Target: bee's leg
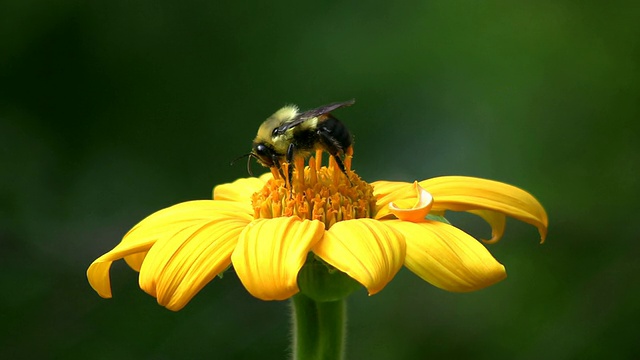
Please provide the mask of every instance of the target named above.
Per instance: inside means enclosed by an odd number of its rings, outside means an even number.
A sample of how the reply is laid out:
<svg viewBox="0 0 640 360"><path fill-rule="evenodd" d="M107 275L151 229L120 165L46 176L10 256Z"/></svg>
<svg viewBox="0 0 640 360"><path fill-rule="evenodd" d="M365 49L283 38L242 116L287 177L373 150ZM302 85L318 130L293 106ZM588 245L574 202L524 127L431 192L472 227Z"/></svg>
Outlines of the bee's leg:
<svg viewBox="0 0 640 360"><path fill-rule="evenodd" d="M347 175L345 167L343 162L339 154L331 154L334 159L336 162L340 170L346 175Z"/></svg>
<svg viewBox="0 0 640 360"><path fill-rule="evenodd" d="M278 168L279 173L283 180L285 180L285 178L286 180L285 175L281 167Z"/></svg>
<svg viewBox="0 0 640 360"><path fill-rule="evenodd" d="M286 155L286 160L289 166L288 167L287 179L289 180L290 188L290 195L292 198L292 193L293 187L292 183L293 173L294 164L293 163L293 159L295 151L295 146L292 142L288 147Z"/></svg>
<svg viewBox="0 0 640 360"><path fill-rule="evenodd" d="M345 175L349 181L351 185L353 185L347 173L344 163L339 154L331 154L334 159L336 162L339 168Z"/></svg>
<svg viewBox="0 0 640 360"><path fill-rule="evenodd" d="M345 175L351 184L351 181L348 175L344 164L341 157L343 151L340 145L336 139L331 136L330 132L322 130L318 130L317 132L326 151L329 152L336 162L339 168Z"/></svg>
<svg viewBox="0 0 640 360"><path fill-rule="evenodd" d="M272 157L272 161L273 163L275 168L277 168L280 175L283 180L285 180L286 179L280 163L277 157L275 156Z"/></svg>

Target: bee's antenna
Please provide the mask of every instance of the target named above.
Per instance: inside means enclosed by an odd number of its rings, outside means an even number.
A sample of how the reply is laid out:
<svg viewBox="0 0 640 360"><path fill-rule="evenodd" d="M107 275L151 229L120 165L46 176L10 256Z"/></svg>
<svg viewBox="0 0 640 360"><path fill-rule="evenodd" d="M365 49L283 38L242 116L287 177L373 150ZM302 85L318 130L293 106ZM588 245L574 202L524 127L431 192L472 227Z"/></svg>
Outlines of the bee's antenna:
<svg viewBox="0 0 640 360"><path fill-rule="evenodd" d="M251 158L254 157L256 157L251 153L248 154L247 166L247 170L250 176L254 176L252 171L251 168Z"/></svg>
<svg viewBox="0 0 640 360"><path fill-rule="evenodd" d="M245 157L247 157L253 155L250 153L246 153L248 154L244 154L234 159L230 162L230 165L233 166L236 161Z"/></svg>
<svg viewBox="0 0 640 360"><path fill-rule="evenodd" d="M253 174L250 167L250 161L252 157L256 157L251 153L246 153L248 154L244 154L236 158L231 161L230 165L233 165L236 161L245 157L247 157L248 158L247 163L247 170L249 174L249 175L253 176Z"/></svg>

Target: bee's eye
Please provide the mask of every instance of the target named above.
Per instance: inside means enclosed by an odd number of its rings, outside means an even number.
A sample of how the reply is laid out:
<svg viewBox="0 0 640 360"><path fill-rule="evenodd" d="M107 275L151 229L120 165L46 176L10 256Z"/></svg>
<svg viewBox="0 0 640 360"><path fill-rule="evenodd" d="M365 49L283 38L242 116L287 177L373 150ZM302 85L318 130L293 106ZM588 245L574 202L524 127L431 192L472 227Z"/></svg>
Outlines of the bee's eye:
<svg viewBox="0 0 640 360"><path fill-rule="evenodd" d="M253 154L257 159L263 166L269 166L267 167L273 166L273 159L272 159L274 152L272 149L264 144L256 144L253 148Z"/></svg>
<svg viewBox="0 0 640 360"><path fill-rule="evenodd" d="M263 144L259 144L254 147L256 154L260 156L265 156L269 154L270 153L270 149L266 146Z"/></svg>
<svg viewBox="0 0 640 360"><path fill-rule="evenodd" d="M279 128L274 128L272 132L272 136L276 136L280 135L280 133Z"/></svg>

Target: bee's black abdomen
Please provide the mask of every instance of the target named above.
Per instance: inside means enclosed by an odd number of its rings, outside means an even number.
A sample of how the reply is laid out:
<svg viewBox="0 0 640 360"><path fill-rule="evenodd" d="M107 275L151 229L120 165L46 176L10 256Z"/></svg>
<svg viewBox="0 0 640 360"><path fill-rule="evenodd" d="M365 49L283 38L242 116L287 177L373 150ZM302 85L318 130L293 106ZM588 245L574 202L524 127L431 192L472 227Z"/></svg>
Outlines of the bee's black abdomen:
<svg viewBox="0 0 640 360"><path fill-rule="evenodd" d="M318 137L317 132L311 129L304 129L306 130L301 130L294 133L293 139L293 143L294 143L297 151L305 152L314 150L317 142Z"/></svg>
<svg viewBox="0 0 640 360"><path fill-rule="evenodd" d="M346 148L352 145L352 137L349 131L344 124L337 119L331 116L329 116L326 120L319 124L317 130L318 134L322 140L327 151L333 155L342 154Z"/></svg>

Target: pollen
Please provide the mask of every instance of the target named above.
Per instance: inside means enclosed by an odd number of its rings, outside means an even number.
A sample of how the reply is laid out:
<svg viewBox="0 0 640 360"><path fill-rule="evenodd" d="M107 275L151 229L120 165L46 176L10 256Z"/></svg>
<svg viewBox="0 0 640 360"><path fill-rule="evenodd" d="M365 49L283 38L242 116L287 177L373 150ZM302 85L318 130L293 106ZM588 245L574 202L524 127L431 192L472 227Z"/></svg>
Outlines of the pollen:
<svg viewBox="0 0 640 360"><path fill-rule="evenodd" d="M361 179L351 168L351 160L354 152L350 147L346 153L344 164L347 171L348 177L340 170L334 159L330 155L328 166L322 166L322 151L317 151L315 157L311 156L306 167L304 158L299 158L294 161L294 170L291 184L280 176L278 169L272 169L273 178L267 182L261 190L253 194L252 201L255 218L273 218L289 216L297 216L302 219L317 220L322 221L327 229L337 222L352 219L373 217L376 207L376 199L373 193L373 187ZM287 164L284 164L283 173L287 173Z"/></svg>

